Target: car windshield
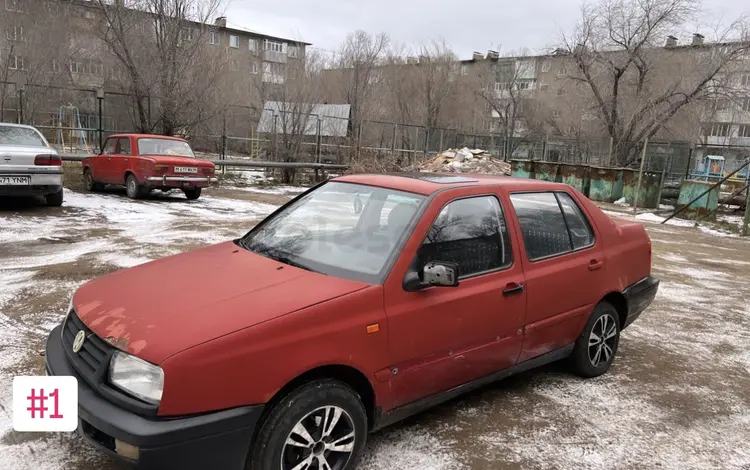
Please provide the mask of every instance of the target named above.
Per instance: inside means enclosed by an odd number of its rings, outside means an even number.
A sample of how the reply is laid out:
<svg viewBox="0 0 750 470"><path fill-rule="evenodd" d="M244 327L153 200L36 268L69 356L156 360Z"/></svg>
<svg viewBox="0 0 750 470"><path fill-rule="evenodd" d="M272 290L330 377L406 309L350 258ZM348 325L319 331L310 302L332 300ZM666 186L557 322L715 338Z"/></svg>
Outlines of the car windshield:
<svg viewBox="0 0 750 470"><path fill-rule="evenodd" d="M11 126L0 126L0 145L12 145L23 146L46 147L47 145L38 132L33 129Z"/></svg>
<svg viewBox="0 0 750 470"><path fill-rule="evenodd" d="M267 220L238 241L239 245L249 250L279 261L309 270L325 274L368 283L378 283L409 225L425 199L423 196L396 190L334 181L327 183L308 193Z"/></svg>
<svg viewBox="0 0 750 470"><path fill-rule="evenodd" d="M187 142L178 140L153 138L138 138L138 153L141 155L167 155L189 157L194 158L195 156L190 146Z"/></svg>

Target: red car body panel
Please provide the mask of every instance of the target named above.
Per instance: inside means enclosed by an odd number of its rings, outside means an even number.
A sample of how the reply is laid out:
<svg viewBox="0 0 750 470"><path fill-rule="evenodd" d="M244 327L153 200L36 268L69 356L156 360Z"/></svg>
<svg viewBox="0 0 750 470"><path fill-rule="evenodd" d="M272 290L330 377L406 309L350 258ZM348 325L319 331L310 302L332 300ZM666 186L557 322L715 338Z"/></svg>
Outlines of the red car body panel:
<svg viewBox="0 0 750 470"><path fill-rule="evenodd" d="M117 142L113 151L85 158L82 163L84 169L89 169L94 179L98 182L109 184L124 184L128 174L133 174L140 184L147 184L156 188L179 188L206 187L210 185L208 178L215 177L215 166L212 162L196 158L165 155L139 154L138 139L144 138L173 140L188 143L183 139L175 137L143 134L123 134L109 136L104 145L105 151L108 147L108 143L113 139ZM183 176L195 176L207 179L203 181L192 181L188 183L164 179L160 181L149 180L149 178L165 178ZM175 173L175 166L197 167L198 173ZM127 141L128 150L123 153L121 140Z"/></svg>
<svg viewBox="0 0 750 470"><path fill-rule="evenodd" d="M229 242L160 260L103 277L80 288L72 301L83 322L101 337L125 338L127 351L164 368L165 386L158 413L163 416L187 415L269 402L283 387L301 375L322 366L348 367L367 379L374 392L375 406L383 413L574 343L595 305L608 294L615 293L650 275L650 242L640 223L614 222L582 194L565 185L531 180L464 175L477 181L441 184L413 178L383 175L340 176L336 181L387 187L431 196L424 210L382 285L361 283L306 271L249 252ZM437 215L452 199L487 194L499 199L511 237L513 264L507 269L465 279L453 288L432 287L414 293L403 290L402 282L412 259ZM529 262L509 194L524 191L564 191L571 195L591 222L596 241L591 247L538 262ZM504 296L502 290L520 284L527 287L520 295Z"/></svg>

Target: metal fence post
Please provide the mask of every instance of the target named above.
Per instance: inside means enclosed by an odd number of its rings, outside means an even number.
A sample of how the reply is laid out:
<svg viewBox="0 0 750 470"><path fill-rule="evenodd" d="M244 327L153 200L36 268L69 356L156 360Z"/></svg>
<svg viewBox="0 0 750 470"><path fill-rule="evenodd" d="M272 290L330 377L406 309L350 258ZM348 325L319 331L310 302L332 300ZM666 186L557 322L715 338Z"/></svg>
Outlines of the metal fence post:
<svg viewBox="0 0 750 470"><path fill-rule="evenodd" d="M608 160L610 166L614 166L612 161L613 155L613 137L610 137L609 145L609 149Z"/></svg>
<svg viewBox="0 0 750 470"><path fill-rule="evenodd" d="M666 173L666 166L662 169L662 173L660 181L659 192L657 202L656 209L659 210L661 203L663 189L665 181Z"/></svg>
<svg viewBox="0 0 750 470"><path fill-rule="evenodd" d="M391 156L395 158L396 144L397 132L398 124L394 122L391 150Z"/></svg>
<svg viewBox="0 0 750 470"><path fill-rule="evenodd" d="M222 133L221 140L222 138L221 144L222 148L221 149L221 159L224 160L226 159L227 147L227 116L226 107L225 107L222 114ZM226 173L225 172L225 166L222 166L222 174Z"/></svg>
<svg viewBox="0 0 750 470"><path fill-rule="evenodd" d="M636 214L638 206L640 189L641 188L644 166L645 162L648 143L648 138L646 138L644 142L642 154L642 158L640 166L638 181L634 197L634 202L633 213Z"/></svg>
<svg viewBox="0 0 750 470"><path fill-rule="evenodd" d="M750 224L750 187L748 187L745 202L745 210L743 219L743 223L741 233L742 236L748 236L748 224Z"/></svg>
<svg viewBox="0 0 750 470"><path fill-rule="evenodd" d="M17 90L18 94L18 111L17 116L18 124L24 124L24 89L25 88L21 87Z"/></svg>
<svg viewBox="0 0 750 470"><path fill-rule="evenodd" d="M424 154L424 159L428 158L427 157L427 154L429 150L429 141L430 131L428 126L426 129L425 135Z"/></svg>
<svg viewBox="0 0 750 470"><path fill-rule="evenodd" d="M321 161L321 146L322 142L321 137L321 120L319 116L318 115L316 134L317 132L316 141L316 160L319 164Z"/></svg>
<svg viewBox="0 0 750 470"><path fill-rule="evenodd" d="M98 135L99 153L103 152L103 107L104 93L103 89L97 89L98 114L98 127L97 131Z"/></svg>
<svg viewBox="0 0 750 470"><path fill-rule="evenodd" d="M438 151L442 151L443 149L444 129L441 128L440 133L440 138L439 147Z"/></svg>

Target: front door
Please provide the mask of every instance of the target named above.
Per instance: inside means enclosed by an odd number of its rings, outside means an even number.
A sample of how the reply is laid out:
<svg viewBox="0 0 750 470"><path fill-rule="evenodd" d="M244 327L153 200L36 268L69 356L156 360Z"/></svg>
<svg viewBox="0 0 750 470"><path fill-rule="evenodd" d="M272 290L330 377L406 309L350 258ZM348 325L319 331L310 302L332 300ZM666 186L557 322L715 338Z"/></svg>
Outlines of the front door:
<svg viewBox="0 0 750 470"><path fill-rule="evenodd" d="M438 195L425 213L385 284L385 299L391 360L391 389L394 408L514 365L521 349L526 297L523 286L523 273L517 249L512 243L501 199L486 188L462 188L460 196L453 190ZM431 261L456 262L459 266L459 285L455 287L432 287L414 292L405 291L401 282L410 269L420 272L425 264Z"/></svg>
<svg viewBox="0 0 750 470"><path fill-rule="evenodd" d="M131 152L131 139L128 137L118 137L117 144L115 153L112 157L112 167L114 183L121 184L125 184L125 175L130 163L130 159L132 159Z"/></svg>
<svg viewBox="0 0 750 470"><path fill-rule="evenodd" d="M91 170L94 181L108 183L113 183L112 157L115 152L117 139L115 138L108 138L103 147L102 153L91 160Z"/></svg>
<svg viewBox="0 0 750 470"><path fill-rule="evenodd" d="M571 195L563 191L553 192L532 192L510 194L521 237L525 246L524 267L528 292L527 317L523 349L519 362L530 359L574 343L596 304L603 295L604 281L601 270L604 265L601 243L597 238L591 225Z"/></svg>

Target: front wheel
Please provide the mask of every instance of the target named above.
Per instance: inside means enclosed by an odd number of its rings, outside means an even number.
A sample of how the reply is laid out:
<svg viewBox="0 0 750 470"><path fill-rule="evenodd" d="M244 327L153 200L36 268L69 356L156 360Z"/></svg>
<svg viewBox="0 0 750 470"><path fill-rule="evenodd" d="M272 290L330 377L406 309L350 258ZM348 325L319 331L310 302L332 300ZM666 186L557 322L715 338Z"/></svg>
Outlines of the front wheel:
<svg viewBox="0 0 750 470"><path fill-rule="evenodd" d="M609 302L601 302L596 307L576 343L571 357L571 361L574 373L582 377L589 378L604 374L611 366L619 344L620 330L619 316L617 311Z"/></svg>
<svg viewBox="0 0 750 470"><path fill-rule="evenodd" d="M341 470L355 470L365 445L367 436L367 415L359 397L350 387L338 381L326 379L311 382L293 391L274 407L262 427L254 446L250 451L246 466L246 470L294 470L298 469Z"/></svg>
<svg viewBox="0 0 750 470"><path fill-rule="evenodd" d="M183 190L185 195L186 196L188 200L195 200L199 198L201 194L201 188L199 187L195 187L197 188L185 189Z"/></svg>

